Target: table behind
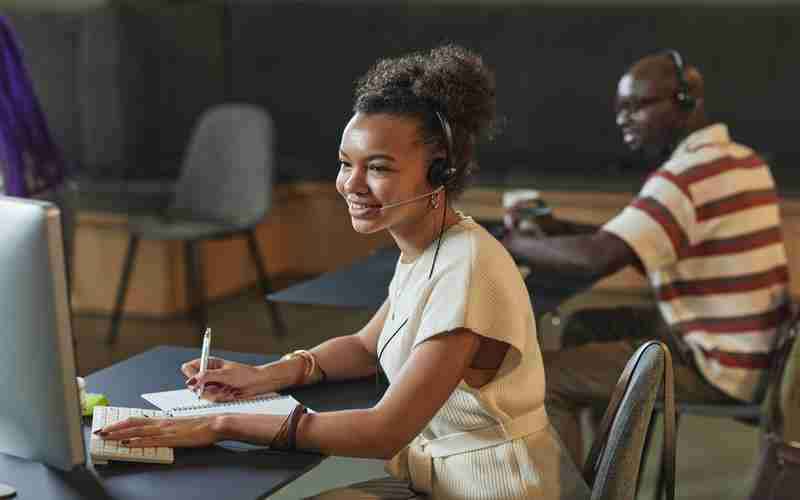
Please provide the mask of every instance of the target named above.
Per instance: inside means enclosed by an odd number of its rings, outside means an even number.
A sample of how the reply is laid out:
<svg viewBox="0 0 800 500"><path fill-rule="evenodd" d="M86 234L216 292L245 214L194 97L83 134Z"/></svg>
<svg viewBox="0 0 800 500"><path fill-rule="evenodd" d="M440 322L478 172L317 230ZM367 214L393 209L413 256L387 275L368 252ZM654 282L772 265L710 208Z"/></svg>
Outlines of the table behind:
<svg viewBox="0 0 800 500"><path fill-rule="evenodd" d="M372 254L349 265L339 269L268 295L268 299L277 302L359 308L377 309L384 301L388 294L388 287L394 272L399 253L397 247L388 247L376 251ZM537 317L553 312L567 299L587 289L592 285L591 281L564 277L549 273L535 272L526 278L525 282L531 296L532 305Z"/></svg>

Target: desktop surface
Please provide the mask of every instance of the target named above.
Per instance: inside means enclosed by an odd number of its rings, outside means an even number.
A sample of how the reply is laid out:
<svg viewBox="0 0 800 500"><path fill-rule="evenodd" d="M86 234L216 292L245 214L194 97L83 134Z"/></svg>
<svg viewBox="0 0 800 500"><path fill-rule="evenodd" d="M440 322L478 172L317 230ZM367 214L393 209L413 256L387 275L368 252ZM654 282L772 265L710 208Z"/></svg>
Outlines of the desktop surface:
<svg viewBox="0 0 800 500"><path fill-rule="evenodd" d="M205 448L175 450L175 463L170 465L131 463L114 463L104 466L82 468L66 473L35 463L0 453L0 482L6 482L17 488L19 500L48 499L117 498L124 499L203 498L250 499L263 498L302 475L324 459L322 455L298 452L291 453L266 451L235 452L213 446ZM199 356L199 348L160 346L87 376L87 392L99 392L107 395L111 405L144 408L151 408L150 404L141 398L141 394L180 388L185 382L179 368L181 363ZM380 396L375 392L374 379L360 381L327 384L299 389L291 393L300 401L317 411L370 407ZM277 356L216 351L212 355L246 363L262 363L277 359ZM89 443L89 421L84 423L84 442Z"/></svg>

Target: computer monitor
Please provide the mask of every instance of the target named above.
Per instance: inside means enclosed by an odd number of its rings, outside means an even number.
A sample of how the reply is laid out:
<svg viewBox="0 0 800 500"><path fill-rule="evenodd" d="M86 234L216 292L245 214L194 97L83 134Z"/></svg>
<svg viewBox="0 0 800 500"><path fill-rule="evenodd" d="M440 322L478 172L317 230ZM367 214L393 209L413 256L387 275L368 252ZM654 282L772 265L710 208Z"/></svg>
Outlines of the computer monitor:
<svg viewBox="0 0 800 500"><path fill-rule="evenodd" d="M68 303L61 228L59 210L50 203L0 196L0 343L0 452L39 462L67 471L86 463L71 327L71 316Z"/></svg>

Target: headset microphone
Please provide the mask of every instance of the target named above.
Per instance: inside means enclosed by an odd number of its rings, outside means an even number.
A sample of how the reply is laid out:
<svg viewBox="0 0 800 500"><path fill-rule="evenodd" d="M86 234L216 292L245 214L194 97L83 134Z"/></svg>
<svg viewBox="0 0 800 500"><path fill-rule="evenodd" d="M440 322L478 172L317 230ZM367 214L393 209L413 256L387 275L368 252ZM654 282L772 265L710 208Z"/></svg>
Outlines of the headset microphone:
<svg viewBox="0 0 800 500"><path fill-rule="evenodd" d="M443 184L433 191L402 201L388 204L381 206L380 210L391 208L403 205L417 201L438 193L444 189Z"/></svg>

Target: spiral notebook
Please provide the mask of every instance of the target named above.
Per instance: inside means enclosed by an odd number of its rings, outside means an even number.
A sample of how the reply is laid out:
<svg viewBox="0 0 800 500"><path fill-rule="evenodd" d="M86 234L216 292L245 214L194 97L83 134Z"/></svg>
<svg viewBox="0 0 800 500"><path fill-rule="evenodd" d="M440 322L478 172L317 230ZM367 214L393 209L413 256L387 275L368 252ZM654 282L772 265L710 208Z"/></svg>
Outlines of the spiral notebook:
<svg viewBox="0 0 800 500"><path fill-rule="evenodd" d="M184 416L197 416L224 413L244 413L257 414L288 415L299 402L290 395L283 395L276 393L267 393L253 398L217 403L206 400L200 399L191 391L186 389L143 394L143 398L171 416L175 417Z"/></svg>

